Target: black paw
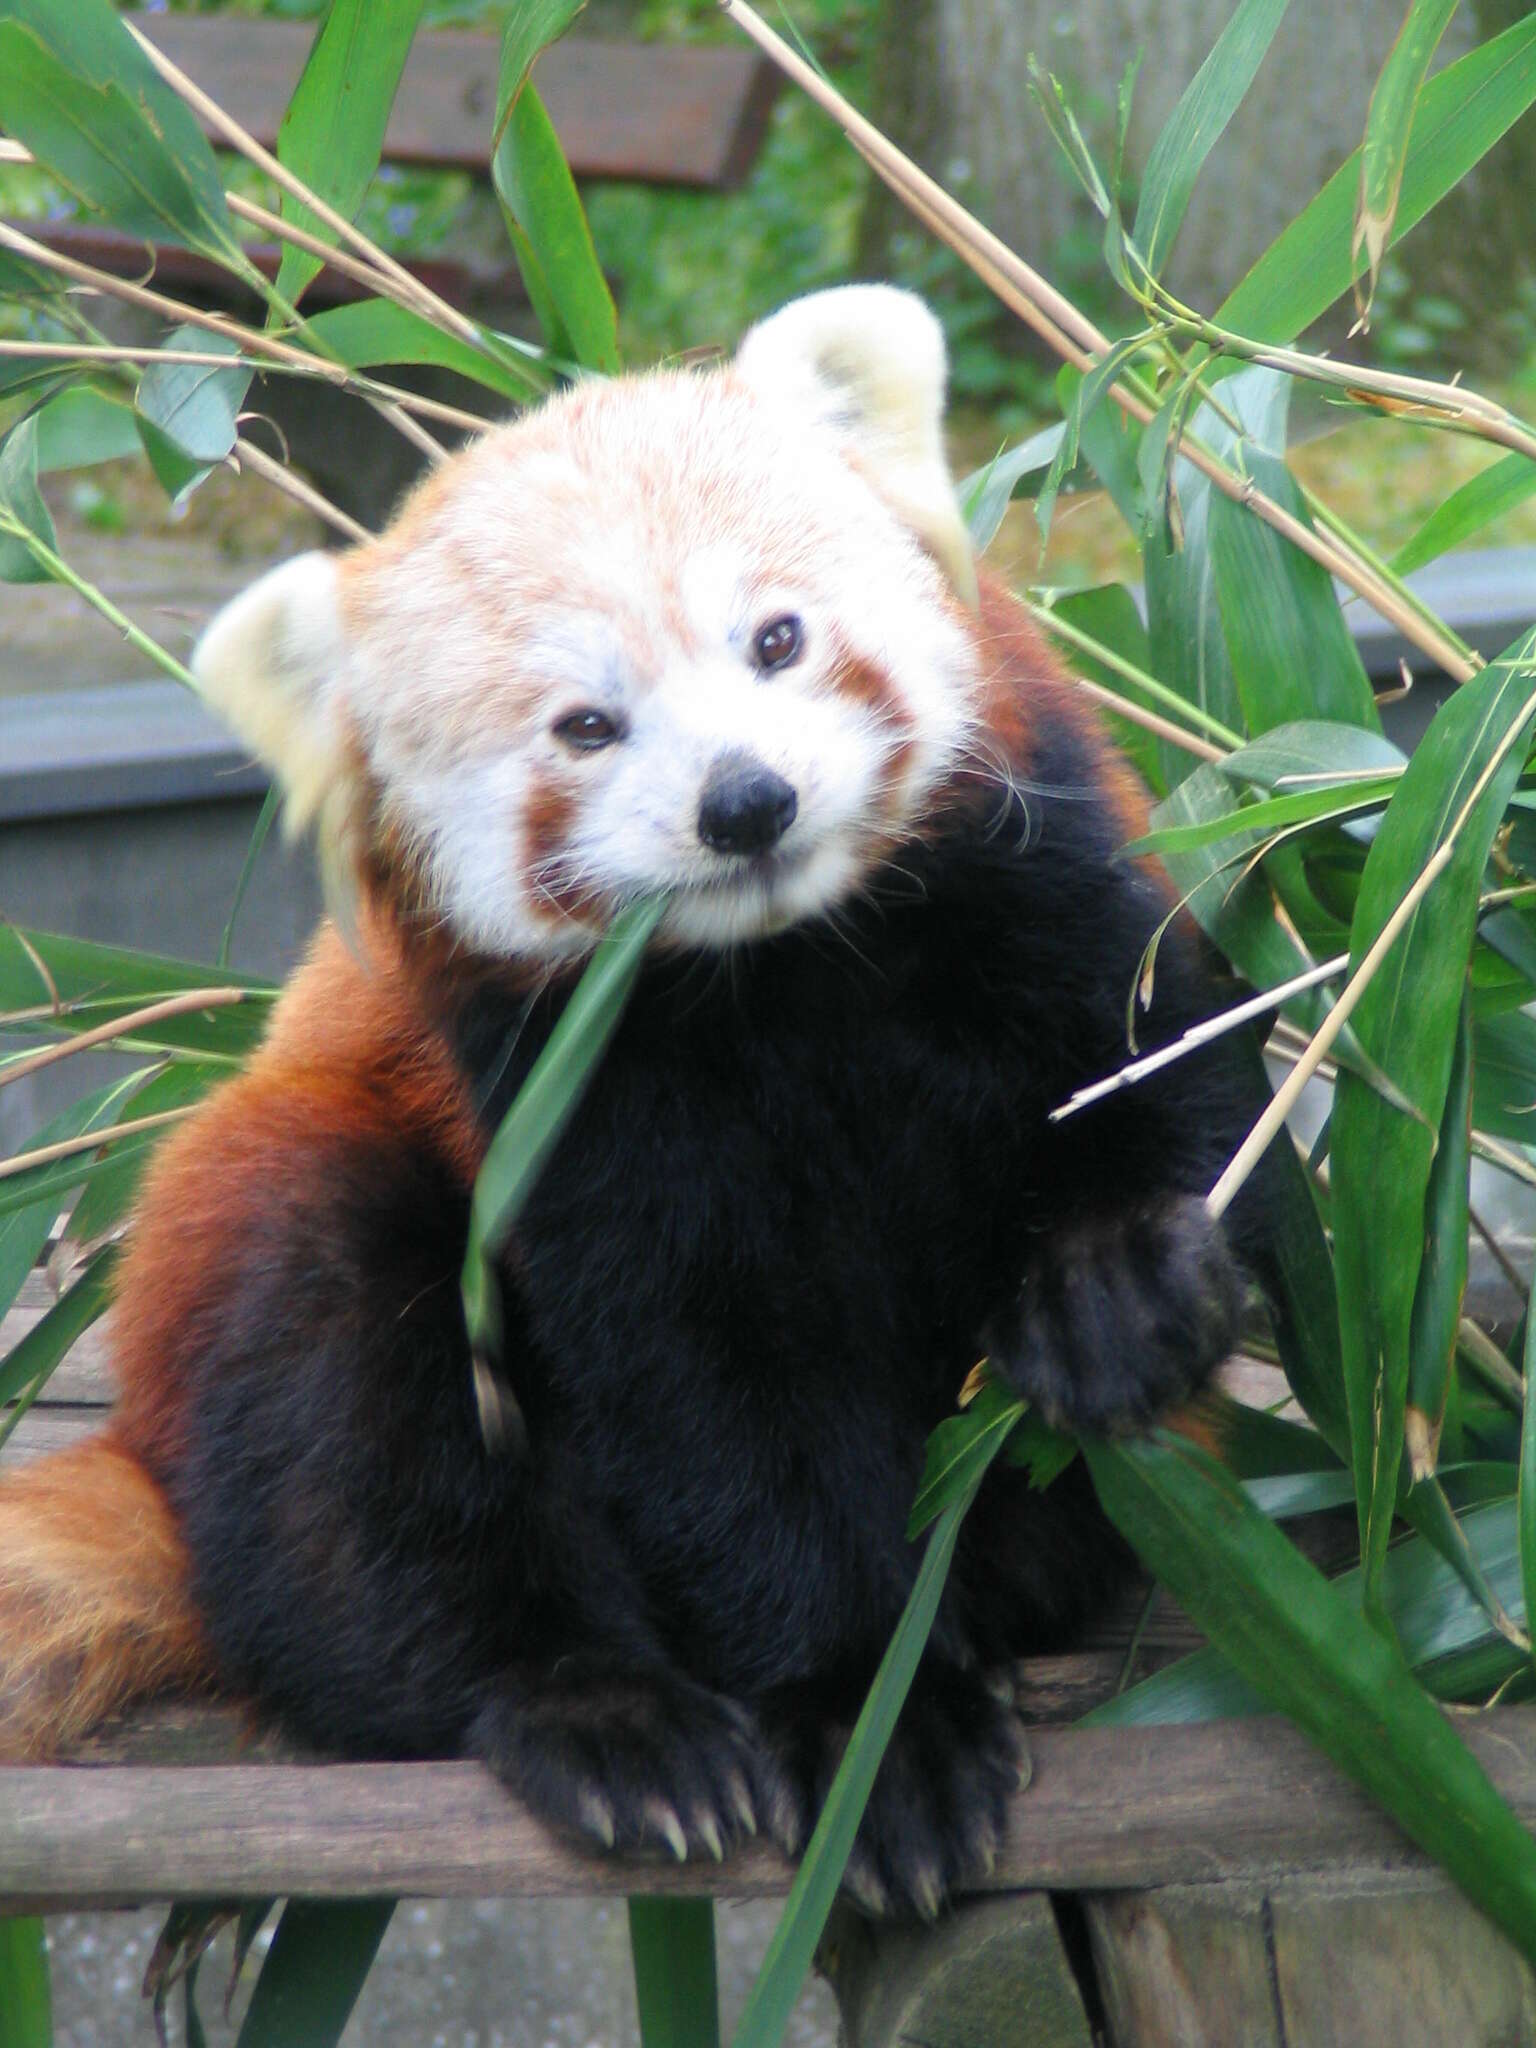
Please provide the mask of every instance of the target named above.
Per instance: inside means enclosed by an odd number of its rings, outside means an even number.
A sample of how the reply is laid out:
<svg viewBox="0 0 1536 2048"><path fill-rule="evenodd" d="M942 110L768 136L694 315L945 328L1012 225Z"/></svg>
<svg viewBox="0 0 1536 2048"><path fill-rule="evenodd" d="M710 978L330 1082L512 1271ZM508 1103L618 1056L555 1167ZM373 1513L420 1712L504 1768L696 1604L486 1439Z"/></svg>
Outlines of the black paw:
<svg viewBox="0 0 1536 2048"><path fill-rule="evenodd" d="M763 1773L755 1724L743 1708L667 1669L624 1670L595 1657L560 1658L552 1668L509 1673L473 1722L466 1746L540 1817L611 1849L668 1851L680 1860L703 1852L716 1859L756 1831L763 1806Z"/></svg>
<svg viewBox="0 0 1536 2048"><path fill-rule="evenodd" d="M1195 1392L1235 1343L1245 1292L1242 1275L1199 1196L1171 1196L1134 1210L1072 1224L1043 1237L1031 1256L1017 1303L986 1335L990 1354L1001 1373L1055 1425L1096 1434L1142 1429Z"/></svg>
<svg viewBox="0 0 1536 2048"><path fill-rule="evenodd" d="M953 1671L919 1673L880 1767L843 1879L844 1888L863 1910L880 1917L934 1918L953 1892L990 1874L1003 1838L1009 1799L1028 1781L1030 1765L1026 1733L1012 1705L978 1675ZM780 1776L767 1815L775 1841L790 1855L801 1854L824 1802L851 1732L853 1716L831 1718L787 1701L764 1712L765 1733Z"/></svg>

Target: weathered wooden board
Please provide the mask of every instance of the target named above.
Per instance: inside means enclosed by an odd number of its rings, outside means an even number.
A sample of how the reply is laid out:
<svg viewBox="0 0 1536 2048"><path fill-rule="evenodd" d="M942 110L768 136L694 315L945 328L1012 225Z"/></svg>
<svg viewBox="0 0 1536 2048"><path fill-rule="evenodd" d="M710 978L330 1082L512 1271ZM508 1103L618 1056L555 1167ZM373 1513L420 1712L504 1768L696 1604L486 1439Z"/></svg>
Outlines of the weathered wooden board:
<svg viewBox="0 0 1536 2048"><path fill-rule="evenodd" d="M1097 1979L1114 2048L1356 2048L1361 2043L1387 2042L1411 2048L1536 2048L1536 1979L1509 1942L1440 1876L1386 1885L1371 1876L1284 1879L1271 1885L1173 1886L1151 1893L1110 1895L1086 1901Z"/></svg>
<svg viewBox="0 0 1536 2048"><path fill-rule="evenodd" d="M760 145L776 84L773 68L757 51L741 47L668 46L566 39L552 46L537 63L536 84L577 175L712 187L732 184L744 173ZM391 161L486 171L495 114L499 48L497 37L467 31L430 30L415 40L390 117L384 155ZM271 148L314 34L312 24L232 16L156 15L136 17L146 36L259 140Z"/></svg>
<svg viewBox="0 0 1536 2048"><path fill-rule="evenodd" d="M636 1890L752 1897L784 1889L791 1871L773 1850L756 1843L724 1864L645 1864L587 1855L553 1836L506 1797L477 1764L449 1762L416 1764L65 1765L0 1768L0 1903L281 1894L293 1891L319 1896L565 1895ZM1140 1729L1041 1728L1033 1732L1034 1782L1013 1803L1006 1845L984 1890L1095 1890L1270 1880L1299 1873L1348 1872L1390 1883L1414 1880L1427 1863L1378 1808L1353 1788L1287 1723L1268 1719ZM1467 1729L1468 1742L1523 1820L1536 1821L1536 1708L1498 1709Z"/></svg>

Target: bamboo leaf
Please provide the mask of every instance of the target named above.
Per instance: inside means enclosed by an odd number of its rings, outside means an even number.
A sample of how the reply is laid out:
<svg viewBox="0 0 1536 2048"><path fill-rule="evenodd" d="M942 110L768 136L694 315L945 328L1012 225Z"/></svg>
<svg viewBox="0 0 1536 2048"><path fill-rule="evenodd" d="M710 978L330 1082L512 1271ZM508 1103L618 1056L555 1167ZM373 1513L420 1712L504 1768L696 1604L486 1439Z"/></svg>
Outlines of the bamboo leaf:
<svg viewBox="0 0 1536 2048"><path fill-rule="evenodd" d="M528 344L514 344L484 329L485 350L476 349L459 337L448 334L414 310L383 299L365 299L310 316L305 333L349 368L367 368L382 364L423 364L450 369L520 403L543 393L549 381L538 353Z"/></svg>
<svg viewBox="0 0 1536 2048"><path fill-rule="evenodd" d="M0 1217L0 1318L10 1308L46 1244L60 1207L55 1200L45 1199ZM134 1077L129 1077L78 1098L41 1127L28 1142L28 1149L77 1135L106 1123L131 1092Z"/></svg>
<svg viewBox="0 0 1536 2048"><path fill-rule="evenodd" d="M1536 1400L1532 1400L1533 1373L1536 1369L1536 1317L1527 1310L1523 1364L1526 1394L1523 1409L1519 1447L1517 1504L1517 1521L1520 1582L1527 1627L1536 1615Z"/></svg>
<svg viewBox="0 0 1536 2048"><path fill-rule="evenodd" d="M284 1908L239 2033L236 2048L336 2048L393 1914L394 1901L293 1899Z"/></svg>
<svg viewBox="0 0 1536 2048"><path fill-rule="evenodd" d="M1151 657L1147 633L1132 593L1122 584L1108 584L1063 594L1053 605L1052 614L1139 669L1150 672ZM1120 749L1130 758L1150 788L1160 796L1168 787L1163 778L1163 750L1158 735L1102 706L1101 715ZM1133 703L1167 713L1133 682L1095 659L1078 644L1065 649L1065 657L1073 672L1092 679Z"/></svg>
<svg viewBox="0 0 1536 2048"><path fill-rule="evenodd" d="M1415 108L1431 59L1456 8L1457 0L1411 0L1405 19L1379 75L1370 100L1360 159L1360 172L1351 255L1356 260L1364 249L1368 266L1365 294L1357 290L1357 307L1362 319L1368 312L1397 211Z"/></svg>
<svg viewBox="0 0 1536 2048"><path fill-rule="evenodd" d="M598 948L486 1152L473 1192L468 1246L461 1280L470 1341L479 1356L500 1355L500 1315L492 1259L504 1242L539 1173L579 1101L620 1016L642 964L645 946L664 909L663 897L636 902L621 914Z"/></svg>
<svg viewBox="0 0 1536 2048"><path fill-rule="evenodd" d="M143 1145L109 1147L83 1191L70 1217L70 1236L88 1244L124 1219L152 1154L171 1127L146 1135ZM117 1122L195 1103L229 1076L229 1068L179 1059L151 1075L121 1107Z"/></svg>
<svg viewBox="0 0 1536 2048"><path fill-rule="evenodd" d="M241 1056L259 1042L276 989L267 979L225 968L212 978L209 966L0 923L0 1026L11 1013L31 1035L41 1029L71 1032L89 1029L170 996L208 987L211 980L251 990L250 998L236 1007L169 1018L124 1042L129 1049L145 1048L228 1058Z"/></svg>
<svg viewBox="0 0 1536 2048"><path fill-rule="evenodd" d="M583 0L535 0L512 15L503 34L491 170L520 268L551 351L573 357L585 367L611 374L619 368L616 315L568 164L529 73L539 52L570 25Z"/></svg>
<svg viewBox="0 0 1536 2048"><path fill-rule="evenodd" d="M422 11L423 0L332 0L279 128L276 151L280 162L346 219L354 216L378 167L390 111ZM290 243L284 246L276 281L276 292L292 305L322 268L322 259ZM316 236L333 241L335 233L286 191L281 198L284 217Z"/></svg>
<svg viewBox="0 0 1536 2048"><path fill-rule="evenodd" d="M906 1606L854 1728L734 2036L732 2048L777 2048L821 1937L877 1773L924 1650L951 1563L961 1523L983 1475L978 1470L965 1493L951 1501L934 1525ZM993 1454L1004 1439L995 1437Z"/></svg>
<svg viewBox="0 0 1536 2048"><path fill-rule="evenodd" d="M1405 1435L1414 1483L1434 1474L1468 1272L1469 1191L1472 1084L1472 1033L1470 995L1464 989L1443 1113L1425 1197L1422 1259L1410 1319L1405 1422Z"/></svg>
<svg viewBox="0 0 1536 2048"><path fill-rule="evenodd" d="M718 2048L719 2030L713 1902L708 1899L674 1899L635 1895L628 1900L628 1916L642 2048Z"/></svg>
<svg viewBox="0 0 1536 2048"><path fill-rule="evenodd" d="M57 536L52 518L37 486L37 416L29 415L10 431L0 448L0 515L37 537L52 550L57 548ZM31 583L50 581L49 572L38 560L20 533L0 529L0 582Z"/></svg>
<svg viewBox="0 0 1536 2048"><path fill-rule="evenodd" d="M1172 248L1200 170L1246 94L1286 12L1288 0L1241 0L1153 144L1143 175L1132 237L1153 277L1159 275Z"/></svg>
<svg viewBox="0 0 1536 2048"><path fill-rule="evenodd" d="M995 537L1012 498L1021 483L1049 468L1066 432L1066 420L1040 430L1014 448L998 455L991 463L967 476L956 489L976 553L983 553Z"/></svg>
<svg viewBox="0 0 1536 2048"><path fill-rule="evenodd" d="M1385 246L1393 246L1445 196L1536 100L1536 14L1531 14L1438 72L1423 88L1407 150L1396 215ZM1349 289L1360 263L1350 255L1349 242L1360 169L1358 150L1266 251L1216 313L1217 325L1259 340L1289 342Z"/></svg>
<svg viewBox="0 0 1536 2048"><path fill-rule="evenodd" d="M49 1961L43 1920L31 1917L0 1918L0 2048L52 2048L53 2036Z"/></svg>
<svg viewBox="0 0 1536 2048"><path fill-rule="evenodd" d="M172 361L149 364L140 378L135 404L141 441L159 482L173 500L181 499L232 452L238 433L238 416L251 382L253 371L235 360L229 370ZM189 327L175 328L165 345L171 350L195 347L199 352L239 357L240 347L233 341Z"/></svg>
<svg viewBox="0 0 1536 2048"><path fill-rule="evenodd" d="M938 1424L928 1439L922 1476L906 1528L907 1541L914 1541L954 1500L969 1496L982 1472L1025 1413L1025 1402L989 1378L969 1407Z"/></svg>
<svg viewBox="0 0 1536 2048"><path fill-rule="evenodd" d="M110 224L145 239L177 242L237 267L242 261L214 155L188 109L161 79L106 0L0 0L0 128L27 146L45 169Z"/></svg>
<svg viewBox="0 0 1536 2048"><path fill-rule="evenodd" d="M1142 351L1146 344L1144 335L1134 334L1116 342L1084 375L1067 369L1058 380L1058 388L1069 393L1063 432L1035 502L1036 520L1043 542L1049 538L1053 509L1062 482L1077 462L1082 426L1105 402L1110 387L1117 381L1124 367Z"/></svg>
<svg viewBox="0 0 1536 2048"><path fill-rule="evenodd" d="M1117 1527L1241 1675L1288 1715L1425 1849L1528 1957L1536 1957L1536 1842L1515 1818L1394 1645L1370 1626L1262 1514L1249 1503L1233 1478L1192 1445L1166 1434L1133 1444L1085 1443L1084 1450L1102 1503Z"/></svg>
<svg viewBox="0 0 1536 2048"><path fill-rule="evenodd" d="M1391 566L1396 575L1406 575L1448 551L1459 547L1489 524L1511 512L1536 492L1536 461L1514 451L1494 463L1451 493L1426 519L1393 558Z"/></svg>
<svg viewBox="0 0 1536 2048"><path fill-rule="evenodd" d="M1377 1613L1380 1574L1397 1495L1406 1399L1410 1320L1422 1255L1426 1192L1452 1068L1458 1013L1475 930L1477 888L1497 827L1521 769L1532 729L1533 633L1446 703L1414 755L1367 857L1351 937L1352 967L1357 965L1465 809L1451 863L1418 906L1355 1009L1352 1022L1367 1055L1387 1072L1419 1114L1406 1117L1346 1071L1336 1090L1332 1135L1335 1246L1345 1370L1369 1612Z"/></svg>
<svg viewBox="0 0 1536 2048"><path fill-rule="evenodd" d="M1197 823L1153 831L1127 844L1126 854L1165 854L1218 844L1240 835L1266 833L1300 823L1321 823L1358 814L1362 810L1381 807L1390 800L1397 786L1397 777L1348 783L1260 800Z"/></svg>
<svg viewBox="0 0 1536 2048"><path fill-rule="evenodd" d="M137 454L141 447L132 406L120 395L115 396L83 383L68 387L36 413L38 472L80 468ZM0 279L0 300L6 296Z"/></svg>

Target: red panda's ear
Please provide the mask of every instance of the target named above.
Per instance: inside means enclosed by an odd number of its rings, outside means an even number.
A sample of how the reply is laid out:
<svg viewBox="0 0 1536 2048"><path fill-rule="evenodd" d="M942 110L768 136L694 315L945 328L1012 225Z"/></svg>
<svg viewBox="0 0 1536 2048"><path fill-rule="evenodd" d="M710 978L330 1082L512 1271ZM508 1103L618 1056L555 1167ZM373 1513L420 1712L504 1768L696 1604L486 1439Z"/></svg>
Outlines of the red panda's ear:
<svg viewBox="0 0 1536 2048"><path fill-rule="evenodd" d="M335 557L316 551L293 558L266 574L222 609L199 640L190 664L202 694L273 771L285 794L285 825L295 833L318 818L323 861L339 881L337 862L352 806L355 763L338 695L347 651Z"/></svg>
<svg viewBox="0 0 1536 2048"><path fill-rule="evenodd" d="M204 631L190 664L202 694L276 774L286 794L288 824L297 831L311 820L342 763L344 729L335 704L336 687L344 656L344 635L338 606L336 569L331 557L317 551L293 558L267 573L223 608Z"/></svg>
<svg viewBox="0 0 1536 2048"><path fill-rule="evenodd" d="M752 387L788 405L850 444L870 482L934 555L962 600L976 605L976 573L969 536L955 497L942 442L946 357L942 329L917 296L884 284L835 288L796 300L746 334L736 357L736 373Z"/></svg>

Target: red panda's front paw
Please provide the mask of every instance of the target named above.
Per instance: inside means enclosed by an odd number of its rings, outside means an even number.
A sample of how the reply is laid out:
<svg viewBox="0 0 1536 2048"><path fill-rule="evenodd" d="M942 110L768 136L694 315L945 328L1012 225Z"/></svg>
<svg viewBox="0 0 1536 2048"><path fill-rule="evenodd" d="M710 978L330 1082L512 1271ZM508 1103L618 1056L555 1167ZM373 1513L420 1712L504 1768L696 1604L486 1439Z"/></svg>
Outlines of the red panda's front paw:
<svg viewBox="0 0 1536 2048"><path fill-rule="evenodd" d="M881 1763L843 1878L843 1888L860 1908L876 1917L933 1920L953 1894L989 1875L1004 1838L1009 1799L1030 1779L1027 1734L1013 1707L973 1672L920 1670ZM775 1839L789 1855L802 1853L841 1762L858 1705L832 1715L799 1695L782 1699L764 1711L765 1735L781 1779L767 1817Z"/></svg>
<svg viewBox="0 0 1536 2048"><path fill-rule="evenodd" d="M473 1722L466 1744L535 1814L608 1850L669 1852L679 1860L705 1853L716 1860L756 1831L765 1802L756 1730L746 1710L669 1669L626 1668L594 1655L560 1657L551 1667L507 1673Z"/></svg>
<svg viewBox="0 0 1536 2048"><path fill-rule="evenodd" d="M1098 1435L1145 1428L1196 1391L1235 1344L1246 1289L1241 1272L1200 1197L1179 1195L1061 1227L1042 1239L1030 1260L1017 1301L987 1334L988 1352L999 1372L1055 1425Z"/></svg>

